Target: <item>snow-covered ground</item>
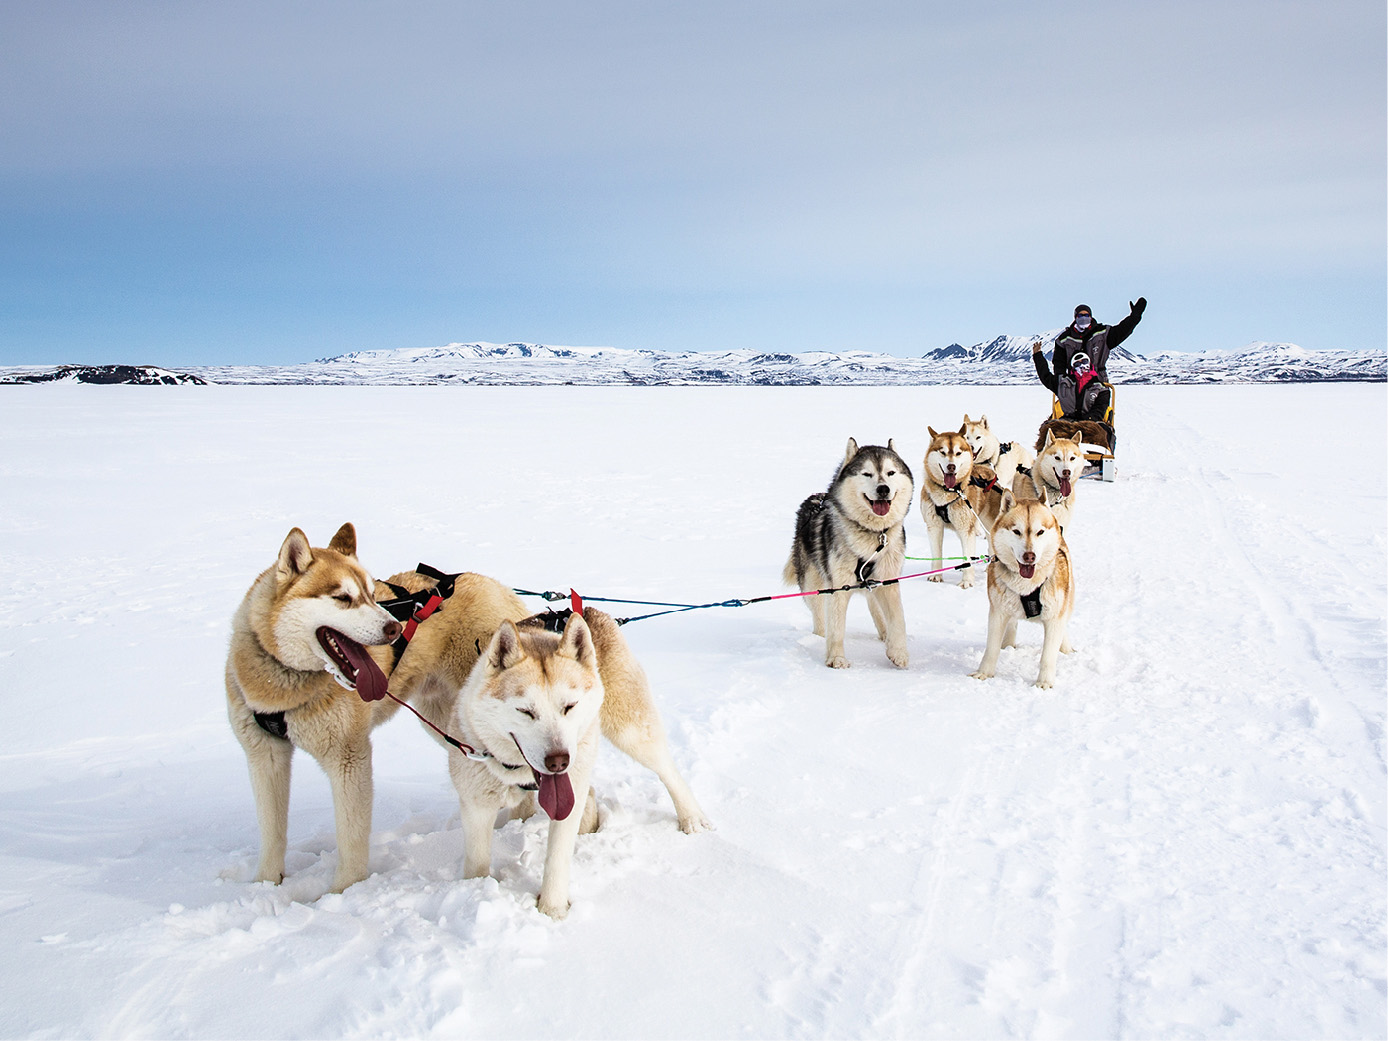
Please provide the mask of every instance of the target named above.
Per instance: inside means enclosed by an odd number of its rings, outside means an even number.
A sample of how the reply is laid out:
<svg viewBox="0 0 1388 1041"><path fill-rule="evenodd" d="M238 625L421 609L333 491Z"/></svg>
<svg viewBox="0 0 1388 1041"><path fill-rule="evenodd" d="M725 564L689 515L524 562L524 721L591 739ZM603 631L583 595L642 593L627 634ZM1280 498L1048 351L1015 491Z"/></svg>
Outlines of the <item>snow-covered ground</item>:
<svg viewBox="0 0 1388 1041"><path fill-rule="evenodd" d="M377 732L372 876L341 895L325 895L336 856L330 799L322 771L301 757L293 784L288 881L253 885L258 839L244 760L226 724L221 676L231 611L294 524L321 546L344 519L356 522L363 561L381 576L419 562L487 572L519 587L692 603L776 593L798 501L825 486L848 437L896 444L918 466L927 432L985 412L1005 434L1029 439L1047 406L1039 387L791 388L115 387L53 385L0 390L0 700L7 723L0 766L0 1031L4 1037L1155 1037L1322 1038L1385 1036L1386 401L1382 385L1131 387L1120 393L1120 481L1083 483L1069 538L1080 598L1055 690L1034 689L1041 630L1030 626L987 684L969 678L984 649L986 594L917 580L903 586L912 658L906 672L888 665L860 600L850 610L850 671L830 671L798 601L694 612L632 624L626 634L649 672L678 760L718 830L685 837L657 780L607 747L597 773L605 827L578 843L570 918L556 923L535 912L544 824L508 824L495 843L496 880L461 880L458 813L440 749L403 714ZM923 522L912 514L911 552L926 552Z"/></svg>

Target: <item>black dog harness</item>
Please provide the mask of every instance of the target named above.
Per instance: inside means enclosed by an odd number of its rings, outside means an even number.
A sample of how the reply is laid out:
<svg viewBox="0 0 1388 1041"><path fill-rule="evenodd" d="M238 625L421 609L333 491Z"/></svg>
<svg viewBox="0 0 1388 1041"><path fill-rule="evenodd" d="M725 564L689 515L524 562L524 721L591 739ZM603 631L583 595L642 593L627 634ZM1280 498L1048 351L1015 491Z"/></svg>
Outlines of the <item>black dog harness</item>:
<svg viewBox="0 0 1388 1041"><path fill-rule="evenodd" d="M978 458L977 462L995 469L1003 456L1011 452L1013 447L1013 442L1008 442L1004 443L999 443L998 451L989 459Z"/></svg>
<svg viewBox="0 0 1388 1041"><path fill-rule="evenodd" d="M879 536L879 544L877 550L869 558L860 558L855 569L855 577L859 583L867 583L875 568L876 559L886 547L888 536L887 531L882 531Z"/></svg>
<svg viewBox="0 0 1388 1041"><path fill-rule="evenodd" d="M1029 594L1018 594L1026 616L1029 619L1037 618L1042 612L1041 595L1041 586L1039 586Z"/></svg>
<svg viewBox="0 0 1388 1041"><path fill-rule="evenodd" d="M270 713L253 712L253 716L258 726L267 733L274 737L284 740L289 740L285 711Z"/></svg>

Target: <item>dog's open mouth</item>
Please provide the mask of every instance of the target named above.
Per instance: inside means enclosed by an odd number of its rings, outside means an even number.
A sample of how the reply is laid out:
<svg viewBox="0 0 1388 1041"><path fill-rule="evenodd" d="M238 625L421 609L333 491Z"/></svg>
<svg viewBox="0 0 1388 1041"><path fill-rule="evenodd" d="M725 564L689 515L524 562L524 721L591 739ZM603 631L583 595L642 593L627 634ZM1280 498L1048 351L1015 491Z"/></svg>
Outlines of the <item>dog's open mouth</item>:
<svg viewBox="0 0 1388 1041"><path fill-rule="evenodd" d="M869 499L867 500L875 515L880 516L886 516L890 511L892 504L892 500L888 499Z"/></svg>
<svg viewBox="0 0 1388 1041"><path fill-rule="evenodd" d="M1018 563L1018 572L1021 577L1029 579L1034 577L1035 569L1035 564Z"/></svg>
<svg viewBox="0 0 1388 1041"><path fill-rule="evenodd" d="M1059 476L1059 488L1063 496L1068 497L1072 491L1072 484L1071 479L1067 476Z"/></svg>
<svg viewBox="0 0 1388 1041"><path fill-rule="evenodd" d="M953 472L943 472L943 483L947 490L955 490L957 483L957 475Z"/></svg>
<svg viewBox="0 0 1388 1041"><path fill-rule="evenodd" d="M320 645L340 671L353 685L362 699L367 702L380 700L386 696L388 686L386 678L364 647L344 634L324 625L315 632Z"/></svg>

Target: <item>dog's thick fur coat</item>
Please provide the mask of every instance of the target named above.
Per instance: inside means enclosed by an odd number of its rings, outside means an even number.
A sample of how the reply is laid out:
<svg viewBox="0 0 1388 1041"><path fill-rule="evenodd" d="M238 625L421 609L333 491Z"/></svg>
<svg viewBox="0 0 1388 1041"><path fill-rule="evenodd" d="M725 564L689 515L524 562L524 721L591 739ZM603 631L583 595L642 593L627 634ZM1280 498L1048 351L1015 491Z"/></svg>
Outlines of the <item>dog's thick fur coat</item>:
<svg viewBox="0 0 1388 1041"><path fill-rule="evenodd" d="M1045 628L1036 687L1049 688L1055 684L1058 653L1071 653L1067 632L1076 594L1067 545L1053 512L1040 501L1030 499L1015 501L1008 495L1003 502L1004 510L992 528L993 559L987 570L989 609L987 644L979 668L970 675L981 680L993 677L1002 648L1014 646L1018 620L1038 621ZM1025 598L1031 599L1033 613L1029 613Z"/></svg>
<svg viewBox="0 0 1388 1041"><path fill-rule="evenodd" d="M1019 465L1030 467L1035 457L1034 451L1022 442L1015 440L1003 443L992 429L986 414L974 421L966 414L960 431L973 449L975 465L986 465L994 471L999 482L1006 488L1010 488Z"/></svg>
<svg viewBox="0 0 1388 1041"><path fill-rule="evenodd" d="M930 540L934 568L943 568L943 537L947 526L959 539L965 559L975 556L977 535L986 534L967 491L974 466L973 451L962 430L941 432L927 427L931 440L924 459L920 499L920 509ZM974 583L974 567L960 568L960 588L970 588ZM941 582L944 575L937 573L928 576L928 581Z"/></svg>
<svg viewBox="0 0 1388 1041"><path fill-rule="evenodd" d="M913 501L914 481L909 468L889 439L888 446L861 446L850 437L844 456L827 491L809 496L799 506L790 556L782 572L785 583L797 585L802 592L856 585L865 580L882 581L901 577L906 547L904 522ZM897 584L863 589L878 636L885 642L887 658L901 669L909 665L904 616ZM830 668L847 668L850 664L844 649L847 606L854 590L805 597L816 635L826 638L825 661Z"/></svg>
<svg viewBox="0 0 1388 1041"><path fill-rule="evenodd" d="M1028 474L1020 469L1014 478L1012 492L1017 499L1033 498L1042 502L1052 510L1062 528L1068 527L1072 520L1078 484L1086 465L1085 454L1081 442L1068 439L1059 439L1048 436Z"/></svg>
<svg viewBox="0 0 1388 1041"><path fill-rule="evenodd" d="M675 805L679 828L688 834L712 827L671 758L661 721L653 703L646 677L612 617L588 607L582 615L569 616L562 636L537 627L533 620L503 621L470 672L455 709L453 725L490 758L480 762L453 751L448 766L460 800L465 840L465 877L481 877L490 873L492 829L500 809L525 817L534 811L535 797L526 790L532 782L539 784L543 803L545 786L565 775L564 787L574 791L582 807L551 818L538 906L543 913L560 918L569 912L569 873L577 834L597 829L596 801L589 786L600 734L661 778Z"/></svg>
<svg viewBox="0 0 1388 1041"><path fill-rule="evenodd" d="M279 883L284 875L292 754L299 747L318 761L327 774L333 791L339 858L331 888L335 893L366 877L372 810L371 729L390 713L381 702L367 703L352 688L316 634L323 626L369 649L380 669L388 669L392 652L382 646L398 637L401 625L375 601L376 583L357 560L354 527L345 523L326 548L311 548L301 529L290 530L276 562L255 580L234 616L225 677L230 724L247 757L261 836L261 854L255 880ZM257 723L256 714L268 717L283 712L284 737L277 736Z"/></svg>

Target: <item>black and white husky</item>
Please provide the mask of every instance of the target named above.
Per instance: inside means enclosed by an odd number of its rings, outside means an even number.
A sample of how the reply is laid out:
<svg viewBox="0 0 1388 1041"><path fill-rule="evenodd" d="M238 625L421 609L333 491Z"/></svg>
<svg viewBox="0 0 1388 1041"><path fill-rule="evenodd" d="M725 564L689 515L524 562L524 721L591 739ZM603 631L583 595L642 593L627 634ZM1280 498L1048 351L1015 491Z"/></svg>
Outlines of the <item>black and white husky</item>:
<svg viewBox="0 0 1388 1041"><path fill-rule="evenodd" d="M782 576L788 584L796 584L804 592L855 586L867 581L879 582L900 577L907 547L903 524L913 502L914 482L910 469L889 440L887 446L860 446L850 437L844 459L827 491L806 497L797 512L794 542ZM845 618L852 592L863 591L879 637L885 642L888 659L902 669L909 663L903 610L898 586L891 585L807 597L815 634L826 637L826 664L832 668L846 668L850 664L844 652Z"/></svg>

